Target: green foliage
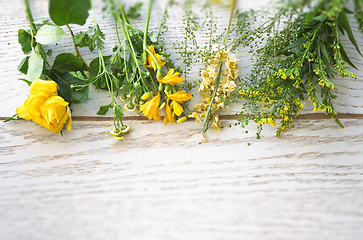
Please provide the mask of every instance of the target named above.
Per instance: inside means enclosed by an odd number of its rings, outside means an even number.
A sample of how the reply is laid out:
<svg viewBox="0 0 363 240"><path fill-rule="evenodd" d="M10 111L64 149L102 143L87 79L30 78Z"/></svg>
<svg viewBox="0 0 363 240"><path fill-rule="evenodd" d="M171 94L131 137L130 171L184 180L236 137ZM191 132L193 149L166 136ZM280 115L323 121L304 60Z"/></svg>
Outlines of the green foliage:
<svg viewBox="0 0 363 240"><path fill-rule="evenodd" d="M30 32L30 30L19 29L18 32L18 41L21 45L22 47L22 51L25 53L27 53L31 51L32 49L32 36Z"/></svg>
<svg viewBox="0 0 363 240"><path fill-rule="evenodd" d="M29 81L33 81L37 79L37 78L41 76L43 69L43 65L44 61L42 55L38 52L34 50L33 50L31 55L28 61L28 66L27 77Z"/></svg>
<svg viewBox="0 0 363 240"><path fill-rule="evenodd" d="M17 69L24 74L27 74L28 68L29 59L30 57L28 56L26 57L25 57L19 65Z"/></svg>
<svg viewBox="0 0 363 240"><path fill-rule="evenodd" d="M350 12L342 6L345 0L336 0L332 1L320 0L314 8L309 5L309 1L302 1L288 2L279 10L277 14L255 30L248 31L255 39L252 45L256 50L252 50L254 62L251 74L245 78L241 85L240 97L248 100L241 112L240 124L245 127L247 121L252 120L262 129L263 124L269 124L276 125L276 119L280 118L281 122L276 134L278 136L291 125L293 115L297 116L303 105L306 98L314 104L314 111L321 110L331 117L340 127L344 128L337 116L332 100L336 98L333 92L337 88L332 81L333 76L350 77L355 78L354 74L346 69L348 64L355 68L345 51L341 41L340 34L346 33L359 54L361 54L351 29L346 13Z"/></svg>
<svg viewBox="0 0 363 240"><path fill-rule="evenodd" d="M135 6L130 7L126 14L126 15L128 18L137 19L140 15L139 11L141 10L143 3L141 2L137 2L133 5Z"/></svg>
<svg viewBox="0 0 363 240"><path fill-rule="evenodd" d="M90 4L90 0L49 0L49 13L50 17L54 23L60 26L71 24L84 25L89 15L88 12L91 6Z"/></svg>
<svg viewBox="0 0 363 240"><path fill-rule="evenodd" d="M54 25L44 25L39 28L35 37L38 44L49 44L57 41L63 37L64 35L65 37L65 31L64 33L63 29L58 26Z"/></svg>
<svg viewBox="0 0 363 240"><path fill-rule="evenodd" d="M67 102L74 103L79 103L88 100L88 95L89 89L87 83L71 74L70 71L82 71L86 70L82 60L70 53L62 53L56 57L51 70L49 77L55 81L58 85L58 91L59 95L63 97Z"/></svg>
<svg viewBox="0 0 363 240"><path fill-rule="evenodd" d="M85 33L83 32L78 33L80 34L75 35L75 40L76 46L83 47L88 47L91 52L95 50L96 46L97 47L102 50L103 48L104 50L104 44L105 36L103 32L100 29L98 24L94 25L96 26L90 27Z"/></svg>

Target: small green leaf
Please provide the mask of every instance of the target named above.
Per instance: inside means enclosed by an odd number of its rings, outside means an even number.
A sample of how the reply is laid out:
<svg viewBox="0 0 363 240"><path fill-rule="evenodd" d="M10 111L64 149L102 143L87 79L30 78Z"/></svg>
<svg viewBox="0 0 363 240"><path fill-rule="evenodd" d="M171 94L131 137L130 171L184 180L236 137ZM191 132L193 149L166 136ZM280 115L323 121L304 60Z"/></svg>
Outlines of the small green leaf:
<svg viewBox="0 0 363 240"><path fill-rule="evenodd" d="M85 101L89 99L88 95L89 93L89 87L85 85L89 84L88 83L84 81L78 79L73 76L69 73L67 72L61 73L53 70L51 78L55 80L57 82L59 89L58 87L58 92L60 96L64 98L67 102L74 103L80 103Z"/></svg>
<svg viewBox="0 0 363 240"><path fill-rule="evenodd" d="M74 36L74 38L76 46L80 47L84 47L88 46L89 38L88 34L85 34L85 33L81 31L80 33Z"/></svg>
<svg viewBox="0 0 363 240"><path fill-rule="evenodd" d="M50 21L46 18L38 18L40 19L36 19L33 23L36 25L41 25L46 24Z"/></svg>
<svg viewBox="0 0 363 240"><path fill-rule="evenodd" d="M112 107L111 105L107 105L105 106L101 106L98 112L97 111L97 115L104 115L108 112L109 108L113 108Z"/></svg>
<svg viewBox="0 0 363 240"><path fill-rule="evenodd" d="M357 52L363 57L363 56L360 51L358 46L351 29L348 18L347 18L345 10L343 10L339 15L339 21L342 27L347 31L348 35L348 36L350 40L353 44L355 47Z"/></svg>
<svg viewBox="0 0 363 240"><path fill-rule="evenodd" d="M33 81L37 79L42 74L43 68L43 59L40 53L39 53L34 50L33 50L28 62L29 66L28 65L27 77L29 81Z"/></svg>
<svg viewBox="0 0 363 240"><path fill-rule="evenodd" d="M329 63L331 62L331 58L329 58L325 45L323 42L320 42L320 48L322 52L324 57L325 57L327 62Z"/></svg>
<svg viewBox="0 0 363 240"><path fill-rule="evenodd" d="M17 79L23 81L28 84L29 87L32 83L32 82L26 79Z"/></svg>
<svg viewBox="0 0 363 240"><path fill-rule="evenodd" d="M327 16L323 14L321 14L319 15L315 17L314 16L314 20L316 20L322 22L326 20L327 18Z"/></svg>
<svg viewBox="0 0 363 240"><path fill-rule="evenodd" d="M73 24L84 25L89 15L88 12L90 9L90 0L49 0L49 13L50 17L55 24L62 26L68 24Z"/></svg>
<svg viewBox="0 0 363 240"><path fill-rule="evenodd" d="M326 68L325 71L329 74L333 75L337 75L338 73L334 71L329 68Z"/></svg>
<svg viewBox="0 0 363 240"><path fill-rule="evenodd" d="M17 69L24 74L27 74L28 68L29 59L30 57L28 56L24 58L19 65Z"/></svg>
<svg viewBox="0 0 363 240"><path fill-rule="evenodd" d="M13 115L13 116L9 118L4 121L5 123L11 121L11 120L15 120L19 119L19 116L17 114Z"/></svg>
<svg viewBox="0 0 363 240"><path fill-rule="evenodd" d="M103 32L100 29L98 24L94 25L96 26L91 27L90 26L86 33L87 34L91 37L88 40L88 44L90 51L92 51L97 47L102 50L103 48L104 50L104 42L105 36Z"/></svg>
<svg viewBox="0 0 363 240"><path fill-rule="evenodd" d="M124 115L123 110L117 103L114 103L113 106L113 113L115 117L119 120L121 120Z"/></svg>
<svg viewBox="0 0 363 240"><path fill-rule="evenodd" d="M32 49L32 45L31 47L32 41L32 37L29 31L30 30L19 29L18 34L18 41L21 45L22 47L22 51L25 53L27 53L31 51Z"/></svg>
<svg viewBox="0 0 363 240"><path fill-rule="evenodd" d="M345 51L342 45L340 45L340 52L344 60L351 66L357 70L359 69L351 62L351 61Z"/></svg>
<svg viewBox="0 0 363 240"><path fill-rule="evenodd" d="M149 38L152 43L156 43L158 40L158 31L154 31L149 34L148 35Z"/></svg>
<svg viewBox="0 0 363 240"><path fill-rule="evenodd" d="M54 61L52 69L53 69L59 72L64 72L75 71L79 70L82 66L83 65L83 61L74 55L70 53L62 53L58 55L57 56Z"/></svg>
<svg viewBox="0 0 363 240"><path fill-rule="evenodd" d="M127 17L135 19L139 17L141 15L138 12L140 11L142 6L142 2L136 2L134 6L130 7L126 15L127 15Z"/></svg>
<svg viewBox="0 0 363 240"><path fill-rule="evenodd" d="M64 36L65 36L65 31L64 33L63 29L58 26L54 25L43 25L43 26L39 28L35 37L37 42L41 44L50 44L55 42L59 40Z"/></svg>
<svg viewBox="0 0 363 240"><path fill-rule="evenodd" d="M302 36L299 38L294 42L286 47L283 51L287 51L293 48L298 47L307 40L306 37Z"/></svg>

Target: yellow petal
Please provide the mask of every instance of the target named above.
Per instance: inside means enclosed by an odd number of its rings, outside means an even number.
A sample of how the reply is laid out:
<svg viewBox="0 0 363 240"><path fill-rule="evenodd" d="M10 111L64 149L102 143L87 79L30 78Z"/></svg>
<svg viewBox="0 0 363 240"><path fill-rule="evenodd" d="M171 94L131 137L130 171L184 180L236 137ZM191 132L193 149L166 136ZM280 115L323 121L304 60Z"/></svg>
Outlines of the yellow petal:
<svg viewBox="0 0 363 240"><path fill-rule="evenodd" d="M156 53L153 46L148 46L148 48L152 53L157 61L160 67L164 66L166 63L166 61L162 62L161 63L161 58L159 54L156 54ZM157 66L155 62L152 57L148 54L147 60L148 58L148 64L144 65L146 66L144 67L153 68L155 72L157 70Z"/></svg>
<svg viewBox="0 0 363 240"><path fill-rule="evenodd" d="M178 102L174 101L172 101L171 106L172 109L177 116L180 116L183 112L183 108Z"/></svg>
<svg viewBox="0 0 363 240"><path fill-rule="evenodd" d="M53 96L57 96L57 83L53 81L49 81L38 79L34 81L33 82L30 87L31 87L30 92L32 94L40 92L47 93L50 97Z"/></svg>
<svg viewBox="0 0 363 240"><path fill-rule="evenodd" d="M180 73L178 72L174 72L174 69L170 69L167 74L163 79L157 81L161 82L159 83L164 83L172 85L183 82L186 79L179 77Z"/></svg>
<svg viewBox="0 0 363 240"><path fill-rule="evenodd" d="M26 120L30 120L34 118L33 117L28 111L25 105L21 105L23 106L18 106L20 107L16 108L16 112L18 116Z"/></svg>
<svg viewBox="0 0 363 240"><path fill-rule="evenodd" d="M140 106L140 110L143 114L145 116L150 120L152 119L156 121L159 121L161 117L160 114L158 110L160 102L160 91L156 96L144 104Z"/></svg>
<svg viewBox="0 0 363 240"><path fill-rule="evenodd" d="M175 93L168 96L169 99L172 100L180 102L182 102L192 99L192 95L184 91L179 91Z"/></svg>
<svg viewBox="0 0 363 240"><path fill-rule="evenodd" d="M169 100L167 100L167 102L165 106L165 111L164 124L167 125L167 122L173 123L175 122L175 118L174 117L171 109L169 105Z"/></svg>

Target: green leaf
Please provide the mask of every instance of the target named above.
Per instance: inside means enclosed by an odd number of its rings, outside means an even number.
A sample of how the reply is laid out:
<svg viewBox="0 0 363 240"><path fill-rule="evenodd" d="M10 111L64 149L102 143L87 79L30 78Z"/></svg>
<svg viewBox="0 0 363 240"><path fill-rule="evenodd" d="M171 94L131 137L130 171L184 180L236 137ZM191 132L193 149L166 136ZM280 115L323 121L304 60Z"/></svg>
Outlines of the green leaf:
<svg viewBox="0 0 363 240"><path fill-rule="evenodd" d="M41 25L46 24L50 21L46 18L38 18L40 19L36 19L33 23L36 25Z"/></svg>
<svg viewBox="0 0 363 240"><path fill-rule="evenodd" d="M89 99L88 95L89 93L89 87L84 85L87 85L88 83L84 81L78 79L73 76L69 73L67 72L61 73L54 70L53 69L51 78L58 83L58 91L59 95L65 99L67 101L71 103L80 103L85 101Z"/></svg>
<svg viewBox="0 0 363 240"><path fill-rule="evenodd" d="M319 15L315 17L314 16L314 20L316 20L322 22L326 20L327 18L327 16L323 14L321 14Z"/></svg>
<svg viewBox="0 0 363 240"><path fill-rule="evenodd" d="M323 42L320 42L320 50L322 51L323 55L326 59L326 60L329 64L331 62L331 58L329 58L325 45Z"/></svg>
<svg viewBox="0 0 363 240"><path fill-rule="evenodd" d="M342 45L340 45L340 52L344 60L351 66L357 70L359 69L351 62L351 61L345 51Z"/></svg>
<svg viewBox="0 0 363 240"><path fill-rule="evenodd" d="M31 47L32 41L32 37L29 31L30 30L19 29L18 34L18 41L21 45L22 47L22 51L25 53L27 53L31 51L32 49L32 45Z"/></svg>
<svg viewBox="0 0 363 240"><path fill-rule="evenodd" d="M19 65L17 69L24 74L27 74L28 68L29 59L30 57L28 56L24 58Z"/></svg>
<svg viewBox="0 0 363 240"><path fill-rule="evenodd" d="M9 118L4 121L5 123L11 121L11 120L15 120L19 119L19 116L17 114L13 115L13 116Z"/></svg>
<svg viewBox="0 0 363 240"><path fill-rule="evenodd" d="M37 79L42 74L43 68L43 59L40 53L39 53L34 50L33 50L28 62L29 66L28 65L27 77L29 81L33 81Z"/></svg>
<svg viewBox="0 0 363 240"><path fill-rule="evenodd" d="M84 47L88 46L89 38L88 34L85 34L85 33L81 31L80 33L74 36L74 38L76 46L80 47Z"/></svg>
<svg viewBox="0 0 363 240"><path fill-rule="evenodd" d="M57 56L54 61L52 69L57 70L55 71L62 72L77 71L82 67L83 63L83 61L74 55L70 53L62 53L58 55Z"/></svg>
<svg viewBox="0 0 363 240"><path fill-rule="evenodd" d="M92 36L89 39L88 45L90 50L91 51L92 51L97 47L102 50L103 48L104 50L104 42L105 36L103 32L100 29L98 24L94 25L96 26L91 27L90 26L86 33L87 34Z"/></svg>
<svg viewBox="0 0 363 240"><path fill-rule="evenodd" d="M124 115L123 110L117 103L114 103L113 106L113 113L115 117L119 120L121 120Z"/></svg>
<svg viewBox="0 0 363 240"><path fill-rule="evenodd" d="M348 36L350 40L353 44L355 47L357 52L363 57L363 56L360 51L358 46L351 29L348 18L347 18L345 10L343 10L339 15L339 21L342 27L347 31L348 35Z"/></svg>
<svg viewBox="0 0 363 240"><path fill-rule="evenodd" d="M50 17L55 24L62 26L68 24L73 24L84 25L89 15L88 12L90 9L90 0L49 0L49 13Z"/></svg>
<svg viewBox="0 0 363 240"><path fill-rule="evenodd" d="M108 112L109 108L112 108L112 105L108 105L104 106L101 106L98 112L97 111L97 115L104 115Z"/></svg>
<svg viewBox="0 0 363 240"><path fill-rule="evenodd" d="M283 51L287 51L293 48L298 47L307 40L306 37L302 36L299 38L294 42L286 47Z"/></svg>
<svg viewBox="0 0 363 240"><path fill-rule="evenodd" d="M28 84L29 87L32 83L32 82L26 79L17 79L23 81Z"/></svg>
<svg viewBox="0 0 363 240"><path fill-rule="evenodd" d="M39 28L35 37L37 42L41 44L50 44L59 40L64 36L65 36L65 31L64 33L63 29L58 26L54 25L43 25L43 26Z"/></svg>
<svg viewBox="0 0 363 240"><path fill-rule="evenodd" d="M139 17L141 15L138 12L140 11L142 6L142 2L136 2L134 6L130 7L126 15L127 15L127 17L135 19Z"/></svg>
<svg viewBox="0 0 363 240"><path fill-rule="evenodd" d="M329 74L333 75L337 75L338 73L334 71L329 68L326 68L325 71Z"/></svg>
<svg viewBox="0 0 363 240"><path fill-rule="evenodd" d="M152 43L157 43L158 39L158 31L154 31L149 34L148 35L149 38Z"/></svg>

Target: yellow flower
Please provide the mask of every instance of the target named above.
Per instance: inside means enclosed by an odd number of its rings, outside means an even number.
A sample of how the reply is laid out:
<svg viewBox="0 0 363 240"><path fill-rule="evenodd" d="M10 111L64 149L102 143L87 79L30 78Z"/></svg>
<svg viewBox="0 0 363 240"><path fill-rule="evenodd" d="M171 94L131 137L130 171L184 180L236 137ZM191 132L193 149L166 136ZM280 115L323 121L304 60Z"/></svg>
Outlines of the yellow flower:
<svg viewBox="0 0 363 240"><path fill-rule="evenodd" d="M169 105L169 99L168 97L167 102L165 106L165 111L164 124L167 125L167 122L174 123L175 121L175 120L171 107Z"/></svg>
<svg viewBox="0 0 363 240"><path fill-rule="evenodd" d="M157 55L156 53L153 46L148 46L148 48L153 54L158 63L159 67L161 67L165 65L166 61L162 62L161 61L161 57L158 53ZM157 70L157 66L155 62L152 57L148 54L147 60L148 58L148 64L144 66L150 68L153 68L155 72Z"/></svg>
<svg viewBox="0 0 363 240"><path fill-rule="evenodd" d="M182 103L182 102L192 99L192 95L184 91L179 91L175 93L168 96L169 99L172 100Z"/></svg>
<svg viewBox="0 0 363 240"><path fill-rule="evenodd" d="M31 120L56 133L61 131L66 123L68 131L71 130L71 114L68 105L70 104L61 97L57 95L57 84L53 81L46 81L38 79L31 84L30 94L28 98L24 103L24 105L20 106L16 109L18 116L26 120Z"/></svg>
<svg viewBox="0 0 363 240"><path fill-rule="evenodd" d="M167 125L167 122L174 123L175 121L174 114L174 112L177 116L180 116L183 112L183 107L179 104L181 103L188 100L192 99L192 95L184 91L179 91L173 94L169 95L168 94L167 102L165 107L165 111L164 124ZM169 100L172 100L171 104L169 106Z"/></svg>
<svg viewBox="0 0 363 240"><path fill-rule="evenodd" d="M183 113L183 108L178 102L174 101L172 101L170 105L171 108L176 115L179 116Z"/></svg>
<svg viewBox="0 0 363 240"><path fill-rule="evenodd" d="M184 81L186 79L179 77L180 73L178 72L174 72L174 69L170 69L167 74L163 79L157 81L161 82L159 83L164 83L172 85L175 85L176 83L180 83Z"/></svg>
<svg viewBox="0 0 363 240"><path fill-rule="evenodd" d="M152 119L156 121L159 121L161 117L160 114L158 110L160 102L160 91L156 96L144 104L140 106L140 110L143 114L145 116L150 120Z"/></svg>

